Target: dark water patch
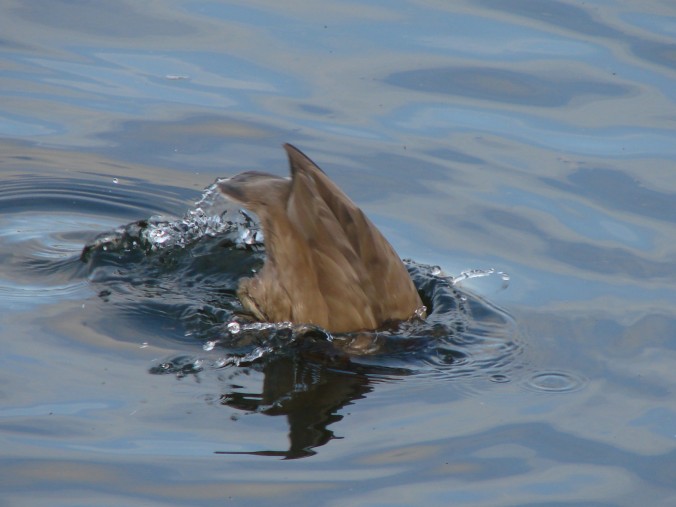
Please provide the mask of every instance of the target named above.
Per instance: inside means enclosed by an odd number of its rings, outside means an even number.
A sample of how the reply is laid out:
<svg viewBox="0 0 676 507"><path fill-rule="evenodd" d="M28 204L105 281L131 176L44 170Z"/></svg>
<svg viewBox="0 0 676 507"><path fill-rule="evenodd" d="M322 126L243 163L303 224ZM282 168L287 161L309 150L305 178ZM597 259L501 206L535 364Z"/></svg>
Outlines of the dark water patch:
<svg viewBox="0 0 676 507"><path fill-rule="evenodd" d="M676 71L676 44L668 44L651 41L637 40L631 43L632 50L635 55L642 60L654 63L667 68L673 72Z"/></svg>
<svg viewBox="0 0 676 507"><path fill-rule="evenodd" d="M608 275L627 276L640 280L650 280L665 283L676 283L676 274L673 270L676 260L673 256L660 260L654 260L643 257L626 248L606 246L548 238L546 252L551 258L563 263L585 271Z"/></svg>
<svg viewBox="0 0 676 507"><path fill-rule="evenodd" d="M478 157L472 156L465 152L443 147L445 148L437 148L426 151L426 154L443 161L446 162L450 161L460 163L476 165L486 164L486 161Z"/></svg>
<svg viewBox="0 0 676 507"><path fill-rule="evenodd" d="M573 101L587 97L616 98L629 95L632 91L631 87L604 82L559 76L550 78L536 76L529 73L502 69L457 66L425 69L399 72L391 74L384 79L384 83L412 90L430 93L436 93L489 101L538 107L560 107L568 105Z"/></svg>
<svg viewBox="0 0 676 507"><path fill-rule="evenodd" d="M83 2L72 2L60 0L42 1L32 2L30 6L17 7L13 9L19 17L34 23L77 33L82 33L98 36L104 36L126 38L133 38L155 36L168 36L173 37L184 36L194 33L195 29L184 23L147 14L127 4L123 8L113 5L101 5L97 3Z"/></svg>
<svg viewBox="0 0 676 507"><path fill-rule="evenodd" d="M480 0L480 4L488 8L505 12L510 14L540 21L575 33L597 37L617 37L623 34L619 31L596 19L584 8L560 2L541 2L537 0L511 0L507 1L491 0Z"/></svg>
<svg viewBox="0 0 676 507"><path fill-rule="evenodd" d="M329 108L310 104L298 104L298 109L304 112L314 116L318 116L330 118L336 116L337 111Z"/></svg>
<svg viewBox="0 0 676 507"><path fill-rule="evenodd" d="M482 0L478 3L490 9L533 20L549 25L557 29L561 29L588 37L616 40L628 46L635 55L642 60L654 63L672 71L676 68L676 45L670 42L665 43L641 38L629 33L625 33L604 22L597 16L592 15L589 9L561 2L543 2L536 0Z"/></svg>
<svg viewBox="0 0 676 507"><path fill-rule="evenodd" d="M455 182L453 171L449 169L448 161L449 159L434 161L428 159L423 161L419 158L408 155L402 150L395 153L383 151L371 156L360 157L360 165L369 170L362 170L355 174L354 179L358 178L359 184L353 193L358 193L360 199L368 201L380 200L387 198L395 199L400 195L402 186L406 186L406 194L410 196L428 195L429 191L428 185L430 180L451 183ZM385 167L389 178L384 178L371 170L375 167ZM468 158L464 157L459 151L456 155L463 162L468 162ZM420 175L416 178L410 178L413 172Z"/></svg>
<svg viewBox="0 0 676 507"><path fill-rule="evenodd" d="M607 244L603 242L595 242L579 240L573 241L556 237L552 230L546 229L536 222L517 213L504 210L484 210L482 214L484 218L505 230L511 230L526 234L540 243L548 258L583 271L601 275L614 275L643 280L650 280L666 282L674 278L673 271L674 260L668 257L663 260L656 260L640 254L634 249Z"/></svg>
<svg viewBox="0 0 676 507"><path fill-rule="evenodd" d="M642 216L673 223L676 212L676 194L649 188L642 185L640 181L620 170L601 167L585 167L575 171L568 176L565 181L545 177L541 180L548 185L573 195L583 196L606 207L625 213L631 213Z"/></svg>

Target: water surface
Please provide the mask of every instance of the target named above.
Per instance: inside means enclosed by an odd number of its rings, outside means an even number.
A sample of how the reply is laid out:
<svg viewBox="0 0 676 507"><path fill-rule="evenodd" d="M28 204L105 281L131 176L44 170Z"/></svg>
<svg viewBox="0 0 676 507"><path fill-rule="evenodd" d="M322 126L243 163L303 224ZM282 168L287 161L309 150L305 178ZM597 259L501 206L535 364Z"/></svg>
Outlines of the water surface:
<svg viewBox="0 0 676 507"><path fill-rule="evenodd" d="M664 2L565 3L528 1L341 3L202 2L181 0L144 5L55 2L10 3L1 8L0 221L0 490L7 505L299 505L491 505L670 505L676 502L675 306L676 238L675 51L676 9ZM181 220L216 178L251 169L287 174L282 142L298 144L366 211L402 256L455 277L468 270L496 270L494 275L464 280L455 288L472 310L456 314L460 327L436 340L384 341L402 348L359 359L328 354L320 335L262 361L227 362L234 353L250 353L254 338L235 351L217 331L231 320L226 311L235 277L263 254L244 248L219 257L229 233L163 252L111 252L94 265L80 260L81 249L100 234L141 219ZM498 272L510 275L506 289Z"/></svg>

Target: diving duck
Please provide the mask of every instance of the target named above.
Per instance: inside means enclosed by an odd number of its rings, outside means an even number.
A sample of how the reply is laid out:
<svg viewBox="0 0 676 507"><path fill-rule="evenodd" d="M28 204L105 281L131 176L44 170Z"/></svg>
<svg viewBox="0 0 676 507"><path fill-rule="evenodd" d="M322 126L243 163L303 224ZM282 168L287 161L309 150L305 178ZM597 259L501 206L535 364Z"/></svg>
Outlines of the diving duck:
<svg viewBox="0 0 676 507"><path fill-rule="evenodd" d="M244 278L240 281L237 294L244 308L262 323L288 321L298 324L314 324L334 333L377 329L387 322L406 320L414 316L424 316L425 309L418 293L403 263L387 240L366 216L314 162L292 145L285 144L291 171L291 179L256 171L242 173L217 183L221 192L259 217L263 232L267 257L261 270L253 278Z"/></svg>

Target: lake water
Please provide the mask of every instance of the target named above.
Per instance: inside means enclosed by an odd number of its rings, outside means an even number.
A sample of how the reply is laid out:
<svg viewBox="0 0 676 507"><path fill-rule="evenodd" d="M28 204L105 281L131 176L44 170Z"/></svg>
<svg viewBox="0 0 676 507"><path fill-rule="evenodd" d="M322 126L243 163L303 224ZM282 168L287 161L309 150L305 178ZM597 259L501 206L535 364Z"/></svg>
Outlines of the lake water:
<svg viewBox="0 0 676 507"><path fill-rule="evenodd" d="M0 9L0 478L1 506L113 505L588 506L676 505L676 6L669 2L544 2L529 0L458 2L220 2L216 1L82 2L5 2ZM182 223L215 179L252 168L287 175L282 142L294 143L316 161L376 223L403 257L432 267L426 276L484 273L455 283L452 313L435 337L386 339L384 352L361 358L333 357L298 344L255 361L236 361L235 345L250 354L258 340L223 344L236 277L260 259L261 251L224 247L223 238L198 231L199 241L148 253L138 248L101 250L95 261L79 255L99 234L154 216L165 224Z"/></svg>

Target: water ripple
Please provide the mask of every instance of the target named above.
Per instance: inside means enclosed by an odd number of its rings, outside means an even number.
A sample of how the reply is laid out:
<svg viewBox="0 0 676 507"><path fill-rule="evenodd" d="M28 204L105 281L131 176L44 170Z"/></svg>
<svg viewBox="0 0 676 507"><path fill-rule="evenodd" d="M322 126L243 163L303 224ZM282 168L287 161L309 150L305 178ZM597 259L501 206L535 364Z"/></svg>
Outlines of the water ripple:
<svg viewBox="0 0 676 507"><path fill-rule="evenodd" d="M522 384L526 389L537 392L560 393L567 393L577 391L584 388L588 381L577 373L566 371L543 371L534 373L524 380Z"/></svg>
<svg viewBox="0 0 676 507"><path fill-rule="evenodd" d="M106 228L130 215L146 214L150 211L161 210L174 200L159 189L154 200L140 197L134 181L119 185L111 179L80 177L68 178L34 175L20 175L4 181L0 189L0 258L3 268L0 278L0 294L5 300L21 306L81 297L89 292L89 285L79 275L83 267L79 259L83 244L102 228Z"/></svg>

